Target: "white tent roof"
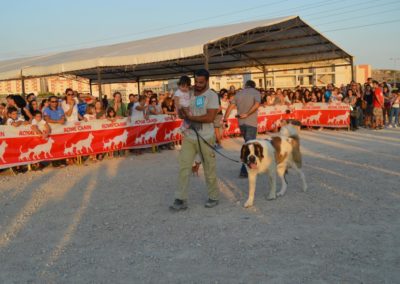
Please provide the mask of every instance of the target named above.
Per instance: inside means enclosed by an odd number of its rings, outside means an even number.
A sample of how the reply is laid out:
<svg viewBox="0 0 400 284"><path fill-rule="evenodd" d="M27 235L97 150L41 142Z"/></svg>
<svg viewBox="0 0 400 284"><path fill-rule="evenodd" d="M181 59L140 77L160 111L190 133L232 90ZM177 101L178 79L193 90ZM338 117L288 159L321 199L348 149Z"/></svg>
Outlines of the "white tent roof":
<svg viewBox="0 0 400 284"><path fill-rule="evenodd" d="M47 76L59 74L71 74L97 81L99 68L102 82L115 82L171 78L186 73L190 73L204 65L205 55L208 54L209 69L212 74L220 74L226 69L271 65L307 62L343 58L351 58L351 56L296 16L279 18L206 28L117 44L57 53L27 58L9 60L0 62L0 80Z"/></svg>

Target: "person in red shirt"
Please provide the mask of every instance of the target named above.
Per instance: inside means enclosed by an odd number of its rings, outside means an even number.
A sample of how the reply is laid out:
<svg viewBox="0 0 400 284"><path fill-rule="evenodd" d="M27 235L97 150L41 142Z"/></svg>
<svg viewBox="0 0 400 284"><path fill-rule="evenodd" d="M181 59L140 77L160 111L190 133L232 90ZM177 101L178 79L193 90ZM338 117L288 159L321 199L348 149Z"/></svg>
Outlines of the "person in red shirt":
<svg viewBox="0 0 400 284"><path fill-rule="evenodd" d="M383 129L383 116L384 98L382 90L379 85L379 84L375 79L373 82L374 91L373 102L373 110L374 122L373 128L378 129Z"/></svg>

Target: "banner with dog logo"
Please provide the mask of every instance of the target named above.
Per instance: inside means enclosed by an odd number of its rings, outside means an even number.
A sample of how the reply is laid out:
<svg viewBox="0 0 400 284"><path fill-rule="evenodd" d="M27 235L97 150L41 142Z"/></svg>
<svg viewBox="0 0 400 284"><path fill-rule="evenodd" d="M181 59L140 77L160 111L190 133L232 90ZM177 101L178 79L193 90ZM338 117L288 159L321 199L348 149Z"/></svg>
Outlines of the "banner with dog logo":
<svg viewBox="0 0 400 284"><path fill-rule="evenodd" d="M117 120L112 122L108 120L98 120L87 122L66 123L65 125L51 125L51 135L46 139L34 134L30 126L13 127L7 126L0 126L0 168L7 168L19 165L35 163L41 161L62 159L108 152L125 149L145 148L181 140L181 127L182 121L169 116L159 115L147 120L130 121L126 118ZM293 119L300 121L302 126L317 126L347 128L350 122L350 108L348 104L340 103L329 104L321 103L310 103L306 105L296 104L289 106L280 106L260 107L258 113L258 132L276 131L280 128L282 120ZM239 135L240 131L238 121L235 117L237 111L233 110L224 129L224 135Z"/></svg>
<svg viewBox="0 0 400 284"><path fill-rule="evenodd" d="M277 131L281 126L281 121L288 119L294 119L300 121L302 126L315 126L339 128L348 128L350 123L350 108L348 104L340 103L309 103L305 105L301 104L260 107L258 110L258 132L261 133L268 131ZM233 135L240 134L238 121L235 117L237 111L233 109L224 129L224 135Z"/></svg>
<svg viewBox="0 0 400 284"><path fill-rule="evenodd" d="M51 135L47 138L43 138L34 133L29 125L20 127L0 126L0 168L7 168L19 165L28 164L44 161L55 160L75 157L80 156L87 156L99 153L104 153L124 149L145 148L181 140L181 133L180 129L182 121L168 116L159 115L161 116L155 116L148 120L141 120L130 123L126 118L117 120L112 122L108 120L98 120L87 122L68 123L64 125L51 125Z"/></svg>
<svg viewBox="0 0 400 284"><path fill-rule="evenodd" d="M294 104L294 109L295 119L301 122L301 125L306 126L318 126L325 127L344 128L348 128L350 124L350 106L347 104L338 102L340 103L309 103L305 105L301 104Z"/></svg>

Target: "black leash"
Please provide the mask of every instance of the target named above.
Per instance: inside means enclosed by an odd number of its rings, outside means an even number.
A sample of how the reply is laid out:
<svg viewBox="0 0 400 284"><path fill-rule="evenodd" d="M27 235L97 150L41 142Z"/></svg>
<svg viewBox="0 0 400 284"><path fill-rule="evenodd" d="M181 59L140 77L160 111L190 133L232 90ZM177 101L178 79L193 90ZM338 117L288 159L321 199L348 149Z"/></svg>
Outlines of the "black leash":
<svg viewBox="0 0 400 284"><path fill-rule="evenodd" d="M200 139L209 147L215 152L219 154L221 156L227 159L236 163L241 163L241 161L236 160L229 157L220 152L211 145L198 133L197 129L196 129L192 126L190 126L190 130L191 128L196 134L199 148L200 154L203 162L204 164L204 157L201 148Z"/></svg>

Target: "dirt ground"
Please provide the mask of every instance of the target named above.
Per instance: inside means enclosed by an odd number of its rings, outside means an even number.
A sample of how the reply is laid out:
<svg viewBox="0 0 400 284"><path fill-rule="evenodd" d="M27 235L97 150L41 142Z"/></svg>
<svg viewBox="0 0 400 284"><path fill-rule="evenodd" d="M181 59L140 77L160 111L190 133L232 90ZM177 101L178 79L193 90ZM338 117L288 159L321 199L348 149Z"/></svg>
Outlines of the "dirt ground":
<svg viewBox="0 0 400 284"><path fill-rule="evenodd" d="M0 283L400 283L400 129L377 131L301 131L305 175L310 189L303 194L299 177L291 171L288 177L289 186L286 195L274 201L267 201L264 197L268 190L266 176L259 178L254 208L248 209L242 207L247 195L247 180L238 179L239 165L218 156L218 172L221 195L220 205L211 209L204 208L206 189L202 170L199 177L192 177L188 211L172 214L167 207L172 203L174 189L177 185L177 150L165 150L160 153L118 158L84 166L72 166L62 169L47 168L42 172L31 172L14 176L4 173L0 174ZM238 159L242 139L224 140L224 153Z"/></svg>

